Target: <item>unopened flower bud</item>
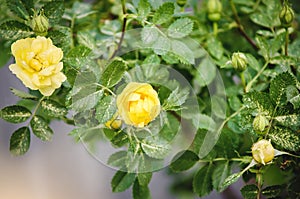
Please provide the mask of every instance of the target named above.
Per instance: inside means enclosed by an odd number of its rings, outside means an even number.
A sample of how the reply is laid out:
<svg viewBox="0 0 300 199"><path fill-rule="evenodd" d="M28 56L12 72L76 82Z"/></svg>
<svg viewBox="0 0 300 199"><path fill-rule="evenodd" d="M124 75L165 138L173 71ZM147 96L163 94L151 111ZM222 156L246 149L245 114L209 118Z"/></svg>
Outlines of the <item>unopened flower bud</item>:
<svg viewBox="0 0 300 199"><path fill-rule="evenodd" d="M294 19L294 13L293 9L289 6L287 2L285 2L280 12L279 16L281 23L282 26L287 27L291 26L292 23Z"/></svg>
<svg viewBox="0 0 300 199"><path fill-rule="evenodd" d="M35 13L31 21L31 27L35 33L39 34L37 35L45 36L47 33L49 26L49 22L47 17L45 16L43 11L39 14L37 14Z"/></svg>
<svg viewBox="0 0 300 199"><path fill-rule="evenodd" d="M115 114L110 120L105 123L105 125L106 127L112 129L110 128L115 129L120 129L121 125L122 125L122 121L119 119L117 119L118 115L119 114Z"/></svg>
<svg viewBox="0 0 300 199"><path fill-rule="evenodd" d="M264 132L266 128L269 124L269 120L264 116L260 114L256 116L253 121L253 129L260 134L264 133Z"/></svg>
<svg viewBox="0 0 300 199"><path fill-rule="evenodd" d="M247 58L244 53L236 52L238 53L233 53L231 61L234 68L239 71L243 71L247 68L248 62Z"/></svg>
<svg viewBox="0 0 300 199"><path fill-rule="evenodd" d="M214 21L216 21L220 20L221 17L222 5L220 1L221 0L208 0L207 5L208 16L209 20Z"/></svg>
<svg viewBox="0 0 300 199"><path fill-rule="evenodd" d="M275 154L275 150L272 145L270 141L266 140L263 139L253 144L252 149L252 155L255 161L264 165L269 162L273 160Z"/></svg>
<svg viewBox="0 0 300 199"><path fill-rule="evenodd" d="M180 7L184 7L187 1L188 0L176 0L176 2Z"/></svg>

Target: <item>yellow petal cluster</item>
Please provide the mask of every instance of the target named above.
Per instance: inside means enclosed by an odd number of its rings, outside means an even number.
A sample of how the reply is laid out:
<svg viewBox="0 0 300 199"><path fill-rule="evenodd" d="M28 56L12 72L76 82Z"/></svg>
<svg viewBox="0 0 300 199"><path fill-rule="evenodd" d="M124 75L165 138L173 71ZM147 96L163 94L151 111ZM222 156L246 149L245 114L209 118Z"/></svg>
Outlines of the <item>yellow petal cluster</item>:
<svg viewBox="0 0 300 199"><path fill-rule="evenodd" d="M252 149L252 154L255 161L264 165L269 162L272 161L275 155L275 150L272 145L270 141L271 140L265 140L263 139L253 144Z"/></svg>
<svg viewBox="0 0 300 199"><path fill-rule="evenodd" d="M159 115L161 108L160 103L157 92L154 90L150 84L144 83L130 82L124 89L121 94L117 96L117 106L119 115L123 119L126 124L131 125L138 127L143 127L153 120Z"/></svg>
<svg viewBox="0 0 300 199"><path fill-rule="evenodd" d="M38 90L45 96L51 96L55 89L61 87L62 82L66 81L66 77L61 71L63 68L63 63L60 61L63 57L63 53L61 49L53 45L52 39L39 36L35 38L31 38L21 39L17 41L12 44L11 49L12 53L15 58L16 63L9 66L9 68L23 83L27 87L33 90Z"/></svg>

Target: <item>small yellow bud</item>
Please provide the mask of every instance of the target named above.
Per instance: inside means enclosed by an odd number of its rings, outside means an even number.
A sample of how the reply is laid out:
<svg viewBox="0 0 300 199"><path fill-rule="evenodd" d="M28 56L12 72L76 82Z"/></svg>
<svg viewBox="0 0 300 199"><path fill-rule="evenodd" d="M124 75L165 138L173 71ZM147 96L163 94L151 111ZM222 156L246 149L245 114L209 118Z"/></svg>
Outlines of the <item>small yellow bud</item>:
<svg viewBox="0 0 300 199"><path fill-rule="evenodd" d="M253 144L252 149L252 155L255 161L264 165L269 162L273 160L275 154L275 150L272 145L270 141L266 140L263 139Z"/></svg>
<svg viewBox="0 0 300 199"><path fill-rule="evenodd" d="M247 58L244 53L236 52L238 53L233 53L232 58L231 57L232 64L235 69L239 71L243 71L247 68L248 62Z"/></svg>
<svg viewBox="0 0 300 199"><path fill-rule="evenodd" d="M40 14L35 13L31 21L31 27L36 34L41 36L45 36L47 33L49 26L49 22L47 17L45 16L43 11L41 11Z"/></svg>
<svg viewBox="0 0 300 199"><path fill-rule="evenodd" d="M279 16L281 23L282 26L287 27L291 26L292 23L294 19L294 13L293 9L289 6L287 2L284 2L284 4L280 12Z"/></svg>
<svg viewBox="0 0 300 199"><path fill-rule="evenodd" d="M266 128L269 124L269 120L264 116L260 114L256 116L253 121L253 129L260 134L264 134L264 132Z"/></svg>
<svg viewBox="0 0 300 199"><path fill-rule="evenodd" d="M222 6L221 2L218 0L208 0L207 5L208 16L209 20L213 21L217 21L220 20L221 16Z"/></svg>

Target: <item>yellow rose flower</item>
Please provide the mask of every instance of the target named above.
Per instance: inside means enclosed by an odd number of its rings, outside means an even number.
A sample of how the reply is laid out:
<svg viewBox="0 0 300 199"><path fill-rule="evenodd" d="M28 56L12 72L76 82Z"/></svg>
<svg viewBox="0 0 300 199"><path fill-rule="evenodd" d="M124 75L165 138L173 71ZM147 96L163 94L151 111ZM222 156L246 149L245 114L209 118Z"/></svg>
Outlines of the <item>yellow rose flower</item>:
<svg viewBox="0 0 300 199"><path fill-rule="evenodd" d="M117 103L118 113L125 123L131 125L138 127L143 127L153 120L159 115L161 107L157 92L153 89L151 85L146 83L142 83L130 82L124 89L121 94L117 96Z"/></svg>
<svg viewBox="0 0 300 199"><path fill-rule="evenodd" d="M21 39L17 41L12 44L11 49L13 56L15 57L16 63L9 66L9 68L23 83L27 87L33 90L38 90L45 96L49 96L53 93L55 89L59 88L66 79L66 77L61 71L63 68L63 63L60 61L63 57L63 53L61 49L57 47L52 44L52 40L48 38L38 36L37 38L31 38Z"/></svg>
<svg viewBox="0 0 300 199"><path fill-rule="evenodd" d="M272 161L275 155L275 150L272 145L270 141L266 140L263 139L253 144L252 149L252 154L255 161L264 165L269 162Z"/></svg>

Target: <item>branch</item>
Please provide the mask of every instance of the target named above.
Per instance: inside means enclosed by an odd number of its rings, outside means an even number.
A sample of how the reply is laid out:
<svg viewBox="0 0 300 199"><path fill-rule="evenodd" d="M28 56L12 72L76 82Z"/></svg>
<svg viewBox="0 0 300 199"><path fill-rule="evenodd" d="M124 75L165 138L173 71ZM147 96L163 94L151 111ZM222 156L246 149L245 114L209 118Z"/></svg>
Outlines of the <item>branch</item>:
<svg viewBox="0 0 300 199"><path fill-rule="evenodd" d="M111 60L111 59L115 57L118 51L120 50L122 43L123 42L126 28L127 18L126 13L125 0L122 0L122 6L123 14L124 18L123 19L122 32L119 43L118 42L118 46L117 48L109 59Z"/></svg>
<svg viewBox="0 0 300 199"><path fill-rule="evenodd" d="M251 45L255 50L257 50L260 48L256 45L255 41L250 38L245 31L240 21L240 18L239 17L235 6L233 0L230 0L231 9L232 9L234 15L235 21L237 24L238 29L241 34Z"/></svg>

